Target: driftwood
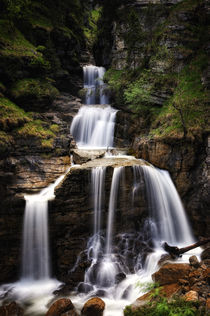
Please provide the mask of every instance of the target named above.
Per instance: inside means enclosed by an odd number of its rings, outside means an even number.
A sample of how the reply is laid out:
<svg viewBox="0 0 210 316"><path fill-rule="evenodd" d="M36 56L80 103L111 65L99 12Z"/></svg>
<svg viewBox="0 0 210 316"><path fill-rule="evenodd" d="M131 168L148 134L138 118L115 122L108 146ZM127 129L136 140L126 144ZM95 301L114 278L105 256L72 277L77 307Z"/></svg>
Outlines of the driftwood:
<svg viewBox="0 0 210 316"><path fill-rule="evenodd" d="M197 242L189 246L181 248L176 247L168 245L167 242L164 242L162 246L165 251L169 253L172 258L180 257L182 254L188 251L203 245L209 242L210 242L210 238L206 239L204 239Z"/></svg>

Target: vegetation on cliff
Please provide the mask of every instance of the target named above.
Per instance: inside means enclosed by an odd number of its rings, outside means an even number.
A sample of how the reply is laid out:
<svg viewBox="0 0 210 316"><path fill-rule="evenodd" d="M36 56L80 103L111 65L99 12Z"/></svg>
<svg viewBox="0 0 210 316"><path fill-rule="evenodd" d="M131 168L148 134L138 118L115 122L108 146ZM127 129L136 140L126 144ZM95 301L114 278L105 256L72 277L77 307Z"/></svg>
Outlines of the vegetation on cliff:
<svg viewBox="0 0 210 316"><path fill-rule="evenodd" d="M206 114L208 97L208 86L206 70L208 66L208 60L206 47L207 43L207 18L203 2L199 0L184 0L168 9L162 5L150 5L142 12L130 5L119 8L114 18L116 38L115 44L118 50L112 53L114 61L106 74L106 79L111 89L115 106L132 111L134 115L143 117L147 122L148 129L142 131L151 137L180 137L184 136L197 137L208 131Z"/></svg>
<svg viewBox="0 0 210 316"><path fill-rule="evenodd" d="M0 4L0 100L0 125L1 129L0 138L0 152L5 154L11 150L10 144L15 143L16 137L32 137L37 138L37 144L46 147L51 148L58 129L52 130L48 121L44 117L39 115L40 112L45 112L49 110L54 99L59 95L60 91L67 90L76 95L78 88L73 77L81 77L79 61L81 57L81 50L85 47L84 18L87 10L80 0L71 1L67 0L60 2L52 0L48 1L14 0L3 0ZM72 67L74 67L74 72L72 76Z"/></svg>

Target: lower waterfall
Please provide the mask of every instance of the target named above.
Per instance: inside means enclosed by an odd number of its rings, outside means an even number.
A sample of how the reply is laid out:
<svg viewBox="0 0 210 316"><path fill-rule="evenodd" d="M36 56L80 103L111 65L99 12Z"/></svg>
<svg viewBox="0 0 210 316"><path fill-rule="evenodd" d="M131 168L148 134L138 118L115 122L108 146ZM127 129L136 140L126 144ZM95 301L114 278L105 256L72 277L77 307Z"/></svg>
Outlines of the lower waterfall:
<svg viewBox="0 0 210 316"><path fill-rule="evenodd" d="M162 242L165 241L173 245L177 245L181 247L194 241L183 207L177 192L168 172L148 165L136 165L134 160L133 171L133 185L130 196L130 205L133 205L139 194L139 189L143 182L145 188L146 198L148 206L148 216L145 220L145 224L142 232L130 232L122 234L116 238L114 230L115 214L119 198L122 193L121 188L124 171L126 167L114 167L110 190L108 210L106 220L107 224L106 231L103 232L101 228L102 204L101 198L104 198L103 189L105 185L106 173L106 168L99 167L92 169L92 181L94 205L94 224L93 235L87 243L87 251L91 264L85 274L84 283L79 284L78 289L80 293L72 297L72 301L79 310L89 298L96 296L102 297L106 304L106 308L104 312L104 316L123 315L123 308L131 303L145 292L136 285L140 280L141 283L152 282L151 275L157 270L160 257L165 253L161 246ZM193 254L199 255L200 250L198 249L184 255L182 258L178 259L179 262L188 262L189 257ZM136 245L143 245L147 245L145 249L136 247ZM145 250L149 249L147 255L145 255Z"/></svg>

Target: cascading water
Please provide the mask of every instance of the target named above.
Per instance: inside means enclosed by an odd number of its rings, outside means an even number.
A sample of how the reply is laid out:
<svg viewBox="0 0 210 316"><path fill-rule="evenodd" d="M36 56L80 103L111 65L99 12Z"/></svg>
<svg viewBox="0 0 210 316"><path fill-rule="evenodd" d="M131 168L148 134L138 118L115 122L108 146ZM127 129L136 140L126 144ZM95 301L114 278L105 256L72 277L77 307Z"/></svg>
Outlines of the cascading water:
<svg viewBox="0 0 210 316"><path fill-rule="evenodd" d="M48 201L54 198L54 190L57 185L64 179L64 175L62 175L52 184L48 187L42 190L39 194L33 195L25 195L26 204L24 217L23 238L22 266L22 279L27 280L39 280L50 279L49 249L48 234Z"/></svg>
<svg viewBox="0 0 210 316"><path fill-rule="evenodd" d="M148 217L145 221L144 227L141 232L124 233L116 239L113 233L114 215L117 205L119 197L122 193L119 189L124 167L115 167L113 173L110 191L106 233L105 237L96 249L97 255L93 256L91 265L85 275L85 284L88 284L88 288L75 298L72 299L76 306L81 306L89 297L96 296L102 296L107 306L104 316L123 315L123 308L145 292L134 285L138 282L152 282L151 275L158 269L158 262L164 251L160 246L163 241L182 247L185 243L190 244L194 240L186 218L182 204L174 185L167 171L160 170L152 166L135 164L134 160L133 171L133 185L130 196L130 205L136 204L139 200L139 194L141 186L145 186L148 206ZM95 205L100 205L101 193L101 183L98 169L92 170L92 186L94 186L94 228L94 236L89 239L94 241L94 237L100 229L95 211ZM89 253L93 243L89 242L87 246ZM189 257L183 255L182 261L187 262ZM118 277L126 278L119 283ZM98 174L98 180L96 181L94 174ZM105 181L105 173L102 180ZM98 183L98 190L96 184L96 183Z"/></svg>
<svg viewBox="0 0 210 316"><path fill-rule="evenodd" d="M84 74L84 87L87 91L86 90L85 102L86 106L81 107L78 113L74 118L71 125L70 131L74 138L79 148L90 148L88 149L113 147L114 139L114 130L116 113L117 111L109 106L104 106L104 104L108 104L108 97L105 91L105 85L103 81L103 76L106 70L102 67L90 66L86 66L83 68ZM99 104L95 107L94 104Z"/></svg>
<svg viewBox="0 0 210 316"><path fill-rule="evenodd" d="M54 189L63 179L65 175L62 175L52 184L37 194L31 195L25 195L26 204L25 208L23 228L22 266L21 277L18 282L6 285L0 288L0 297L5 295L5 293L9 293L7 297L13 300L17 299L20 301L29 303L26 314L29 315L39 315L45 313L47 302L53 297L52 292L61 284L58 280L51 278L50 271L50 260L48 234L48 201L54 199Z"/></svg>
<svg viewBox="0 0 210 316"><path fill-rule="evenodd" d="M159 242L166 241L172 245L187 244L192 244L194 241L190 227L186 217L184 209L181 202L180 198L170 177L167 171L148 166L141 166L144 176L148 201L150 216L157 228L156 230L152 229L153 237L154 241Z"/></svg>

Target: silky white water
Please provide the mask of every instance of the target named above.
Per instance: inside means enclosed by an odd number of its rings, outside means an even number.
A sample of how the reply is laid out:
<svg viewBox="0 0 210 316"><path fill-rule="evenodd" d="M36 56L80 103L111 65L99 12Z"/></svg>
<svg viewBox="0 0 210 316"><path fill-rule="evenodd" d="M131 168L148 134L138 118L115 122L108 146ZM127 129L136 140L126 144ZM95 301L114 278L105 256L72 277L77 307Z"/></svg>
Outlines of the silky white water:
<svg viewBox="0 0 210 316"><path fill-rule="evenodd" d="M46 305L49 300L53 298L53 292L61 283L57 280L51 277L48 231L48 201L54 199L55 195L54 194L55 187L62 181L65 175L62 175L52 184L37 194L31 195L25 195L26 204L24 213L23 234L22 264L21 269L21 276L20 280L14 283L4 285L0 287L0 298L3 298L6 293L8 298L12 300L16 300L22 302L28 302L29 304L26 311L26 315L38 315L46 313Z"/></svg>
<svg viewBox="0 0 210 316"><path fill-rule="evenodd" d="M105 68L103 67L98 67L93 65L89 65L84 67L83 68L84 80L85 98L84 104L90 105L97 104L109 104L108 94L107 94L106 90L106 86L103 81L103 79L105 72Z"/></svg>
<svg viewBox="0 0 210 316"><path fill-rule="evenodd" d="M106 148L112 148L114 143L114 134L115 120L117 111L108 105L104 106L104 104L108 104L108 96L105 90L106 86L103 81L103 77L106 70L102 67L90 66L86 66L83 68L84 76L84 88L86 91L84 103L87 105L81 107L77 114L74 118L71 125L70 131L74 138L77 144L78 148L87 148L91 149Z"/></svg>

